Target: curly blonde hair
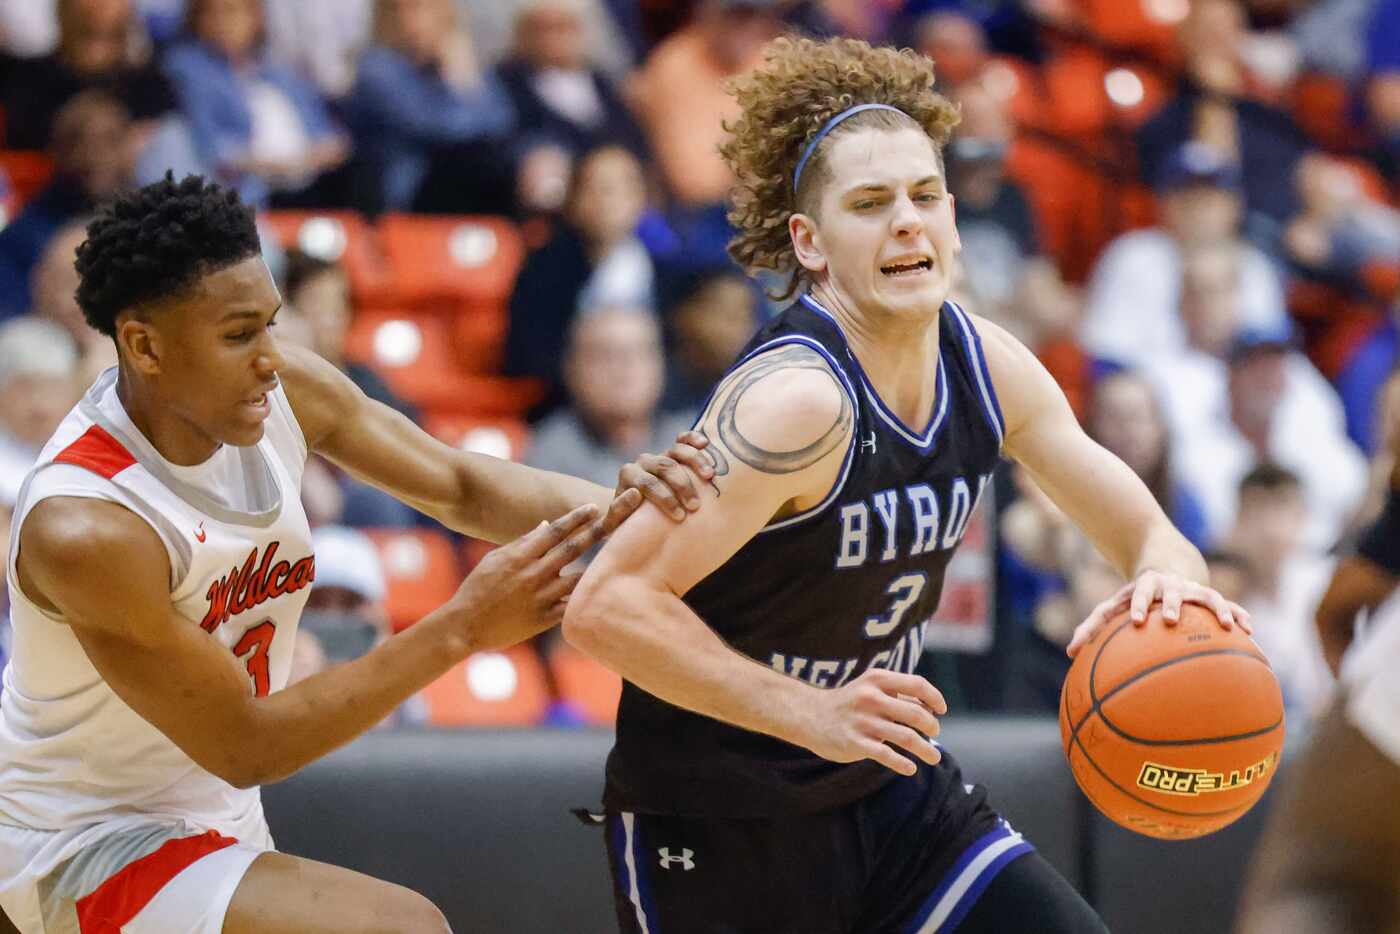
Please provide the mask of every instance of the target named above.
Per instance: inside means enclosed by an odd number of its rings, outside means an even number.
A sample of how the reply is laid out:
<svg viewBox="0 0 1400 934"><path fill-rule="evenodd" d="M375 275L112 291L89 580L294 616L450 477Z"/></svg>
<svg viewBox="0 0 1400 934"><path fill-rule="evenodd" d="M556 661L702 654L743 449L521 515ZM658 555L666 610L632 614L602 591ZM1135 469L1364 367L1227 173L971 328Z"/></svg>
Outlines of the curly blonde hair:
<svg viewBox="0 0 1400 934"><path fill-rule="evenodd" d="M787 226L791 213L814 206L831 175L824 155L839 136L860 128L901 129L915 125L928 134L939 154L958 118L957 107L934 91L934 62L910 49L876 48L861 40L840 38L822 41L783 37L768 44L763 65L731 81L728 87L743 109L738 120L724 124L730 136L720 151L736 177L729 220L741 232L729 243L729 254L750 274L767 269L790 275L786 290L774 298L789 299L803 282L805 271L796 260ZM799 191L793 189L793 172L811 138L833 117L852 106L871 103L892 106L903 113L880 110L867 111L848 118L823 139L804 168Z"/></svg>

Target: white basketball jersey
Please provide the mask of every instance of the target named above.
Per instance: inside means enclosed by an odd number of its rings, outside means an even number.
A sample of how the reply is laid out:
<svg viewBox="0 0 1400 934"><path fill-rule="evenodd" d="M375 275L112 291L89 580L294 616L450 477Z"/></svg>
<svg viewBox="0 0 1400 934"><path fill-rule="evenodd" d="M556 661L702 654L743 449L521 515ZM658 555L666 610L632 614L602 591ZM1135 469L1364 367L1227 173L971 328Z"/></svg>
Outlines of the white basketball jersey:
<svg viewBox="0 0 1400 934"><path fill-rule="evenodd" d="M271 405L263 439L251 447L221 446L207 462L191 467L173 465L160 456L127 415L116 394L116 369L104 373L60 425L26 480L15 509L7 571L12 604L13 649L0 696L0 822L41 831L62 831L45 854L30 854L28 872L39 871L81 845L132 820L174 820L248 839L265 832L258 789L239 790L201 768L161 733L129 708L98 675L67 623L32 603L19 587L16 565L22 523L36 503L53 496L97 498L122 504L150 524L166 547L171 567L170 598L179 615L227 647L247 671L249 692L259 696L286 686L297 624L315 574L310 532L299 494L307 444L281 387L269 394ZM80 585L101 588L103 581L83 581Z"/></svg>

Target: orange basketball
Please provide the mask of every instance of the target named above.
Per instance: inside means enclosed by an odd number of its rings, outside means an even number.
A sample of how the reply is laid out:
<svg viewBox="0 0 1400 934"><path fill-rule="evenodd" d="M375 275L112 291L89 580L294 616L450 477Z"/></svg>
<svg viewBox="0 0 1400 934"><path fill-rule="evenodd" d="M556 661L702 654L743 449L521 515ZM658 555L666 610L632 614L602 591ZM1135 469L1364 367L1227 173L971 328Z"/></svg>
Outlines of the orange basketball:
<svg viewBox="0 0 1400 934"><path fill-rule="evenodd" d="M1061 691L1060 726L1067 756L1077 784L1104 815L1127 829L1162 839L1192 838L1216 831L1240 817L1259 800L1275 773L1285 735L1281 690L1268 662L1253 640L1237 627L1225 631L1206 607L1186 604L1177 627L1166 626L1155 604L1144 627L1133 626L1126 612L1112 620L1078 653Z"/></svg>

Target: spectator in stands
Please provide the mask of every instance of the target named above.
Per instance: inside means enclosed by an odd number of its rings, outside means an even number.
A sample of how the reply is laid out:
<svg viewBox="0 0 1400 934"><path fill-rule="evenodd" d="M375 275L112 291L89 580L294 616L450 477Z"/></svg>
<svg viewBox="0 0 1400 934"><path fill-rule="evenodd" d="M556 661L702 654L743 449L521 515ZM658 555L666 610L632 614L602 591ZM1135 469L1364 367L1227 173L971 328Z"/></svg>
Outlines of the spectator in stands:
<svg viewBox="0 0 1400 934"><path fill-rule="evenodd" d="M533 466L603 483L614 483L619 468L645 450L665 450L656 446L662 439L668 442L690 426L690 416L660 414L657 409L663 387L665 366L656 316L646 308L608 307L582 313L570 328L563 375L573 404L538 424L526 461Z"/></svg>
<svg viewBox="0 0 1400 934"><path fill-rule="evenodd" d="M1183 142L1196 141L1210 145L1243 167L1242 191L1246 216L1245 231L1260 243L1273 244L1281 227L1296 210L1297 199L1291 182L1294 167L1308 145L1289 115L1248 97L1250 76L1240 53L1248 36L1245 12L1238 0L1195 0L1180 28L1179 40L1187 68L1176 95L1139 130L1137 138L1139 161L1146 178L1160 178Z"/></svg>
<svg viewBox="0 0 1400 934"><path fill-rule="evenodd" d="M1113 241L1098 259L1090 279L1082 341L1093 355L1140 367L1153 355L1171 355L1186 347L1186 331L1178 313L1181 254L1195 244L1213 244L1237 238L1241 207L1239 167L1220 151L1202 143L1189 143L1178 148L1157 179L1162 219L1161 227L1127 232ZM1286 321L1284 297L1278 274L1263 253L1253 246L1240 245L1239 326L1278 330Z"/></svg>
<svg viewBox="0 0 1400 934"><path fill-rule="evenodd" d="M607 142L624 146L641 156L645 150L645 140L608 76L588 59L585 43L582 0L527 0L517 12L515 48L512 57L497 66L497 75L510 95L518 119L517 132L531 141L547 141L562 147L576 157Z"/></svg>
<svg viewBox="0 0 1400 934"><path fill-rule="evenodd" d="M79 353L78 382L83 388L91 384L102 371L117 364L116 350L113 341L87 324L76 298L79 279L75 266L76 249L86 238L86 222L80 219L60 229L48 243L32 275L33 315L59 325L70 335Z"/></svg>
<svg viewBox="0 0 1400 934"><path fill-rule="evenodd" d="M913 31L917 50L932 59L937 65L936 73L939 86L943 88L957 88L978 78L989 60L986 35L979 22L955 7L928 13L915 24Z"/></svg>
<svg viewBox="0 0 1400 934"><path fill-rule="evenodd" d="M1027 265L1039 254L1040 248L1031 208L1021 187L1005 176L1005 158L1015 131L1001 101L977 82L959 85L951 96L961 109L962 119L944 153L950 190L955 196L962 249L960 269L976 299L976 308L998 320L1006 316L1001 310L1010 302ZM952 12L934 17L975 27L975 23Z"/></svg>
<svg viewBox="0 0 1400 934"><path fill-rule="evenodd" d="M1228 353L1228 419L1193 425L1177 451L1182 478L1200 492L1210 528L1220 534L1234 526L1240 481L1259 463L1274 463L1298 476L1308 512L1303 541L1319 553L1332 547L1359 507L1367 487L1367 464L1361 452L1346 438L1339 417L1320 418L1307 406L1283 403L1289 392L1294 348L1291 333L1247 330L1235 336Z"/></svg>
<svg viewBox="0 0 1400 934"><path fill-rule="evenodd" d="M120 100L137 123L143 137L153 121L174 108L175 99L168 83L148 58L149 47L129 0L59 0L56 7L59 30L58 46L52 53L15 63L0 95L0 105L5 113L5 146L16 149L48 149L53 141L54 124L62 107L84 90L102 90ZM26 0L11 7L40 6L37 0Z"/></svg>
<svg viewBox="0 0 1400 934"><path fill-rule="evenodd" d="M509 213L512 208L512 157L507 142L516 124L509 95L492 72L481 67L453 0L375 0L373 41L360 58L356 80L344 106L356 143L356 185L359 207L368 213L415 208L468 213Z"/></svg>
<svg viewBox="0 0 1400 934"><path fill-rule="evenodd" d="M30 275L49 240L63 225L91 213L97 204L131 182L135 156L129 115L124 106L104 91L84 91L66 104L55 122L51 151L56 171L51 181L0 234L0 318L24 312L31 306Z"/></svg>
<svg viewBox="0 0 1400 934"><path fill-rule="evenodd" d="M1102 601L1123 585L1123 578L1037 487L1021 478L1022 496L1006 510L1003 519L1003 547L1013 552L1018 565L1038 576L1038 589L1033 598L1028 625L1015 635L1007 665L1004 705L1009 711L1050 714L1058 711L1060 691L1071 662L1065 651L1076 626Z"/></svg>
<svg viewBox="0 0 1400 934"><path fill-rule="evenodd" d="M412 420L419 420L416 408L395 395L374 370L361 363L348 360L345 355L346 341L354 313L347 274L340 262L322 259L297 250L288 253L283 282L283 294L285 301L308 320L312 350L347 374L366 395L401 412Z"/></svg>
<svg viewBox="0 0 1400 934"><path fill-rule="evenodd" d="M298 676L308 677L325 667L359 658L391 635L388 618L384 605L386 590L385 574L377 549L363 531L338 526L321 526L312 532L312 542L316 556L316 576L299 624L298 639L293 650L294 681ZM383 727L419 722L423 719L422 701L415 697L404 704L379 726Z"/></svg>
<svg viewBox="0 0 1400 934"><path fill-rule="evenodd" d="M564 398L558 389L565 337L575 316L591 308L615 305L655 308L655 275L649 255L635 236L645 206L646 192L641 166L630 152L617 146L606 146L586 154L577 164L565 210L566 220L551 239L527 256L510 301L510 325L505 354L506 373L543 379L554 388L540 411L555 408Z"/></svg>
<svg viewBox="0 0 1400 934"><path fill-rule="evenodd" d="M274 1L266 4L266 24L269 58L308 77L325 97L334 100L342 98L349 92L355 78L356 58L370 40L373 0L296 0L292 2Z"/></svg>
<svg viewBox="0 0 1400 934"><path fill-rule="evenodd" d="M282 287L285 303L278 317L279 339L307 346L341 369L369 396L417 420L417 409L397 398L373 369L344 358L345 341L353 312L344 270L338 263L322 260L298 251L290 252ZM407 528L418 523L414 511L382 491L357 480L327 462L311 458L303 482L305 504L313 526L334 525Z"/></svg>
<svg viewBox="0 0 1400 934"><path fill-rule="evenodd" d="M42 447L77 400L81 390L77 383L78 357L71 338L57 324L26 316L0 325L0 504L12 509L23 480Z"/></svg>
<svg viewBox="0 0 1400 934"><path fill-rule="evenodd" d="M662 404L664 410L696 416L713 388L752 336L758 324L757 297L751 284L738 270L731 267L703 271L688 275L672 291L666 321L674 343L667 367L667 383Z"/></svg>
<svg viewBox="0 0 1400 934"><path fill-rule="evenodd" d="M1255 624L1254 638L1269 659L1283 689L1286 709L1307 719L1320 711L1330 696L1331 677L1324 661L1312 617L1330 579L1332 561L1305 547L1303 537L1308 515L1299 478L1288 470L1266 462L1254 468L1239 481L1239 507L1234 527L1226 539L1226 547L1241 557L1248 567L1251 587L1242 602Z"/></svg>
<svg viewBox="0 0 1400 934"><path fill-rule="evenodd" d="M1288 225L1284 240L1290 259L1314 274L1342 279L1356 278L1368 264L1400 265L1400 212L1369 194L1354 171L1338 158L1313 152L1299 161L1296 182L1302 210Z"/></svg>
<svg viewBox="0 0 1400 934"><path fill-rule="evenodd" d="M1254 588L1250 565L1243 556L1233 551L1221 549L1203 551L1212 588L1216 590L1227 600L1242 605Z"/></svg>
<svg viewBox="0 0 1400 934"><path fill-rule="evenodd" d="M630 89L633 104L669 189L681 205L696 209L722 203L733 181L718 149L726 137L722 123L738 116L738 106L725 90L726 79L759 63L762 47L779 33L782 23L773 0L702 0L693 21L658 44L636 75Z"/></svg>
<svg viewBox="0 0 1400 934"><path fill-rule="evenodd" d="M1389 173L1393 180L1400 172L1400 0L1376 0L1367 36L1366 69L1369 77L1365 87L1365 99L1371 127L1386 149L1390 164Z"/></svg>
<svg viewBox="0 0 1400 934"><path fill-rule="evenodd" d="M1146 484L1163 510L1183 534L1198 547L1205 547L1210 540L1205 515L1198 494L1174 473L1172 439L1159 400L1148 381L1139 373L1120 371L1103 376L1094 388L1086 430L1097 441L1127 464Z"/></svg>
<svg viewBox="0 0 1400 934"><path fill-rule="evenodd" d="M329 174L344 163L349 153L347 138L335 125L315 88L295 72L275 63L267 56L262 0L188 0L183 39L167 51L162 64L175 89L191 131L196 152L208 168L238 189L245 202L286 206L336 203L336 179Z"/></svg>
<svg viewBox="0 0 1400 934"><path fill-rule="evenodd" d="M1230 367L1228 358L1238 327L1242 265L1240 245L1228 241L1220 244L1201 244L1187 249L1181 265L1181 316L1187 335L1187 348L1177 354L1151 356L1142 370L1164 405L1174 443L1180 448L1211 428L1226 430L1230 424ZM1336 391L1301 352L1290 350L1283 355L1283 384L1275 418L1278 423L1298 426L1311 425L1324 438L1340 437L1345 431L1345 414Z"/></svg>

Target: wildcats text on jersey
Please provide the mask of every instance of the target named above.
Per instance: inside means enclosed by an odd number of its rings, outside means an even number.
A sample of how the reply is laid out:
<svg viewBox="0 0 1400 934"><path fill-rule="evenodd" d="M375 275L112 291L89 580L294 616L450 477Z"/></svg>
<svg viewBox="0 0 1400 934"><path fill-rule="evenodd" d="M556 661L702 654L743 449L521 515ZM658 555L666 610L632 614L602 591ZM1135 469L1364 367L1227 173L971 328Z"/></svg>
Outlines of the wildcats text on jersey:
<svg viewBox="0 0 1400 934"><path fill-rule="evenodd" d="M212 632L232 617L272 599L298 591L312 583L315 578L315 562L313 554L302 558L293 563L284 560L271 565L281 542L273 541L263 550L261 562L258 562L258 549L251 550L242 567L232 569L228 575L212 582L206 596L208 608L200 626L207 632Z"/></svg>

